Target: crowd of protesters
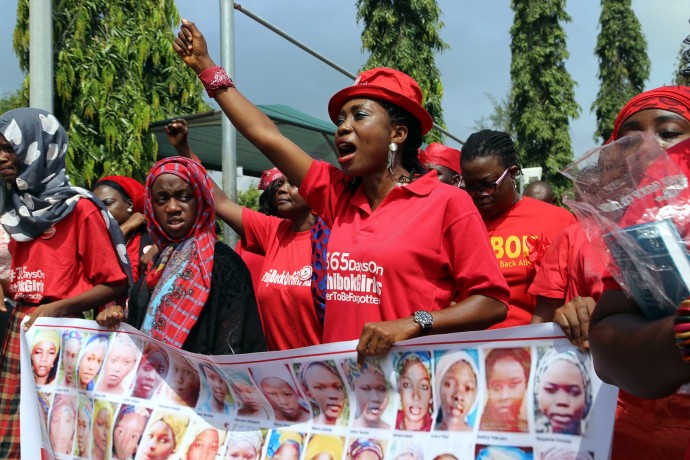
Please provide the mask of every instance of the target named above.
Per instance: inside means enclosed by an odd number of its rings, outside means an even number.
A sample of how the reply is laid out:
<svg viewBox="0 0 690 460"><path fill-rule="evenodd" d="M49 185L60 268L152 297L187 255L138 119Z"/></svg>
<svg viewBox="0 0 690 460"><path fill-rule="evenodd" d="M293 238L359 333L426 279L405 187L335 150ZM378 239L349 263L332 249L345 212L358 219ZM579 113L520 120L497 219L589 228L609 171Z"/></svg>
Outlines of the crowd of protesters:
<svg viewBox="0 0 690 460"><path fill-rule="evenodd" d="M609 275L606 256L591 243L573 215L559 205L550 184L538 181L519 193L521 169L514 143L509 134L485 129L470 135L461 151L434 142L422 150L422 137L432 129L432 118L422 106L422 91L411 77L395 69L377 68L363 72L352 85L337 92L328 103L328 114L336 126L335 143L339 168L315 159L281 134L274 123L240 93L226 74L209 56L204 37L194 24L185 21L172 46L184 63L194 71L233 125L277 167L262 175L261 209L256 211L238 206L212 181L187 142L187 122L174 119L165 129L179 155L161 160L150 169L145 186L130 178L110 175L97 181L92 192L73 186L64 172L69 139L54 115L34 108L15 109L0 116L0 175L8 187L0 220L7 237L1 257L12 264L0 283L12 309L0 356L0 458L19 458L19 335L39 317L79 317L93 310L100 325L115 331L123 321L164 343L196 353L216 355L290 349L358 338L356 369L375 369L373 357L387 353L396 342L424 335L507 327L554 321L582 352L592 352L599 377L621 388L612 452L613 458L676 458L684 452L690 439L689 396L675 391L690 380L689 358L677 348L673 317L650 321ZM690 87L662 87L636 96L620 111L610 142L635 132L650 132L686 174L690 174L690 115ZM242 237L235 251L217 240L216 216L230 225ZM36 343L37 356L83 338L77 333L65 338L48 337ZM78 373L66 372L59 378L89 387L86 363ZM34 366L37 380L56 378L54 362ZM453 420L449 409L437 423L467 429L464 420ZM156 366L155 349L144 350L141 367ZM579 426L562 427L545 417L543 423L555 431L578 432ZM402 373L425 364L414 356L399 367ZM561 368L570 363L562 357L553 357ZM395 425L413 424L401 414ZM513 417L514 431L520 431L519 417ZM455 371L472 372L470 364ZM690 316L690 305L678 310Z"/></svg>

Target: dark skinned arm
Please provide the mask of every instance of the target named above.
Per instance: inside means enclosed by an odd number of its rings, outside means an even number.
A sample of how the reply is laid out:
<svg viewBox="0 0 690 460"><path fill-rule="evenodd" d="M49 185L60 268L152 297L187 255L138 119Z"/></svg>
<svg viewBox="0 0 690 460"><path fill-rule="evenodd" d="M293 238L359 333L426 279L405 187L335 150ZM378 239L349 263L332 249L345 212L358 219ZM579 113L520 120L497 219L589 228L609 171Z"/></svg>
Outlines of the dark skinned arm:
<svg viewBox="0 0 690 460"><path fill-rule="evenodd" d="M234 88L220 89L214 97L222 110L238 131L254 145L287 177L291 184L299 186L308 171L313 159L298 146L281 134L279 130L269 118ZM215 65L208 53L205 39L194 23L187 21L183 19L180 31L175 39L173 46L175 51L185 64L198 74Z"/></svg>
<svg viewBox="0 0 690 460"><path fill-rule="evenodd" d="M433 327L430 334L438 334L485 329L504 320L507 314L507 308L505 304L493 298L481 295L472 295L441 310L430 312L433 317ZM411 339L422 335L421 327L409 316L401 319L365 324L357 348L358 360L361 364L367 356L381 355L389 352L394 343L404 340Z"/></svg>
<svg viewBox="0 0 690 460"><path fill-rule="evenodd" d="M646 398L659 398L667 396L675 392L677 388L690 380L690 365L683 362L676 346L673 331L673 316L657 320L645 319L638 307L620 290L609 290L604 292L595 308L590 322L589 337L596 372L603 381L613 384L636 396Z"/></svg>
<svg viewBox="0 0 690 460"><path fill-rule="evenodd" d="M34 312L30 314L30 318L24 325L24 329L28 330L36 319L40 317L59 317L74 316L86 311L105 304L111 301L125 296L127 292L127 287L124 283L120 285L104 284L99 284L84 292L75 296L39 306Z"/></svg>

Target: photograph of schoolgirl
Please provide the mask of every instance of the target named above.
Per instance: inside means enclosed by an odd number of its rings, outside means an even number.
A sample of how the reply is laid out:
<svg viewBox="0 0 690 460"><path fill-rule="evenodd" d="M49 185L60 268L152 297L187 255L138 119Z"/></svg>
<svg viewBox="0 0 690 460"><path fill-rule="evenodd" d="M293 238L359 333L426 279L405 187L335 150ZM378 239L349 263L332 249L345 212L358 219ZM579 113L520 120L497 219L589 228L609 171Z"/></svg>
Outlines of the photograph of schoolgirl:
<svg viewBox="0 0 690 460"><path fill-rule="evenodd" d="M112 448L112 433L116 408L116 404L103 400L96 399L94 402L91 430L92 435L90 457L93 460L103 460L107 459Z"/></svg>
<svg viewBox="0 0 690 460"><path fill-rule="evenodd" d="M159 392L163 382L166 378L170 367L170 359L168 353L160 346L153 342L147 342L144 347L142 357L137 368L132 396L144 399L150 399Z"/></svg>
<svg viewBox="0 0 690 460"><path fill-rule="evenodd" d="M289 430L278 429L271 430L268 439L264 460L300 460L303 451L306 434L300 432Z"/></svg>
<svg viewBox="0 0 690 460"><path fill-rule="evenodd" d="M90 458L92 434L92 417L94 406L93 400L87 396L79 395L77 402L77 416L76 441L73 452L73 455L78 458Z"/></svg>
<svg viewBox="0 0 690 460"><path fill-rule="evenodd" d="M351 424L351 428L389 429L393 426L395 415L395 409L391 403L392 387L390 383L393 374L388 360L383 358L369 357L360 367L355 359L345 359L340 362L342 370L348 384L350 399L355 405Z"/></svg>
<svg viewBox="0 0 690 460"><path fill-rule="evenodd" d="M534 409L536 432L541 433L554 433L580 436L585 434L586 421L592 404L593 396L588 369L589 355L576 350L571 350L559 352L552 347L538 347L539 358L535 377L534 390L535 402Z"/></svg>
<svg viewBox="0 0 690 460"><path fill-rule="evenodd" d="M224 458L226 460L259 460L263 451L263 447L268 435L268 430L258 430L254 427L251 427L238 425L233 427L232 431L228 433L228 438L227 449Z"/></svg>
<svg viewBox="0 0 690 460"><path fill-rule="evenodd" d="M95 387L96 377L99 374L109 347L109 334L92 333L94 334L85 334L80 353L78 358L76 372L77 378L76 382L79 389L84 390L93 391Z"/></svg>
<svg viewBox="0 0 690 460"><path fill-rule="evenodd" d="M67 455L72 454L77 424L77 395L57 394L54 397L49 416L48 429L49 440L53 450L56 455Z"/></svg>
<svg viewBox="0 0 690 460"><path fill-rule="evenodd" d="M140 443L145 427L151 415L151 410L145 407L123 404L119 409L114 423L113 432L112 453L111 460L132 460Z"/></svg>
<svg viewBox="0 0 690 460"><path fill-rule="evenodd" d="M399 460L425 460L423 444L417 440L394 439L391 443L390 453L384 459Z"/></svg>
<svg viewBox="0 0 690 460"><path fill-rule="evenodd" d="M384 460L384 454L386 451L387 441L379 439L363 437L353 437L348 440L347 454L346 459L349 460Z"/></svg>
<svg viewBox="0 0 690 460"><path fill-rule="evenodd" d="M437 412L434 429L436 431L447 431L470 432L474 429L477 416L479 403L482 399L484 393L483 374L479 368L478 351L473 349L453 351L434 351L435 377L435 393Z"/></svg>
<svg viewBox="0 0 690 460"><path fill-rule="evenodd" d="M235 402L237 406L237 416L241 417L256 418L266 420L272 420L275 416L270 404L263 395L256 384L252 379L249 373L248 369L241 369L236 366L231 366L221 367L220 368L230 385L231 392L233 393Z"/></svg>
<svg viewBox="0 0 690 460"><path fill-rule="evenodd" d="M178 459L182 451L183 442L189 423L189 417L179 413L174 413L159 410L154 412L150 418L138 448L137 453L136 460L166 460L175 454Z"/></svg>
<svg viewBox="0 0 690 460"><path fill-rule="evenodd" d="M296 384L287 364L274 365L268 366L260 366L249 368L254 381L258 383L263 395L267 399L271 406L275 415L275 421L280 422L300 423L305 422L311 419L311 410L310 406Z"/></svg>
<svg viewBox="0 0 690 460"><path fill-rule="evenodd" d="M200 390L200 378L199 373L195 367L180 353L169 350L170 364L166 378L161 391L161 396L166 400L174 404L178 404L192 408L196 407L199 400Z"/></svg>
<svg viewBox="0 0 690 460"><path fill-rule="evenodd" d="M480 422L480 430L487 431L516 432L528 432L529 427L528 416L528 410L529 399L527 391L530 377L532 360L532 353L530 348L495 348L484 351L484 358L486 385L486 395L484 408Z"/></svg>
<svg viewBox="0 0 690 460"><path fill-rule="evenodd" d="M131 393L137 366L140 359L143 346L140 339L136 338L124 333L117 333L111 339L109 349L103 365L97 379L94 391L99 392L103 392L118 395L128 395Z"/></svg>
<svg viewBox="0 0 690 460"><path fill-rule="evenodd" d="M60 360L60 365L58 381L58 385L64 387L76 387L76 371L77 361L84 337L83 333L77 330L69 330L62 333L61 339Z"/></svg>
<svg viewBox="0 0 690 460"><path fill-rule="evenodd" d="M349 422L349 401L345 386L334 361L328 360L300 363L293 363L293 369L304 393L310 402L313 414L313 425L330 425L347 426Z"/></svg>
<svg viewBox="0 0 690 460"><path fill-rule="evenodd" d="M183 443L179 451L179 458L183 460L213 460L217 458L221 448L224 444L227 436L227 431L218 429L201 419L197 418L189 424Z"/></svg>
<svg viewBox="0 0 690 460"><path fill-rule="evenodd" d="M430 352L424 351L410 351L393 355L398 395L398 409L396 417L395 429L400 430L429 432L432 426L432 416L434 409L432 383L432 365Z"/></svg>
<svg viewBox="0 0 690 460"><path fill-rule="evenodd" d="M50 385L54 383L56 378L58 367L58 357L60 349L60 337L58 332L50 328L40 328L38 327L33 330L29 341L31 349L31 360L34 377L36 385Z"/></svg>
<svg viewBox="0 0 690 460"><path fill-rule="evenodd" d="M476 460L534 460L533 451L531 447L500 446L492 445L482 445L478 444L475 449L476 451Z"/></svg>
<svg viewBox="0 0 690 460"><path fill-rule="evenodd" d="M345 437L317 433L317 434L310 434L304 453L303 460L338 460L342 459L345 447Z"/></svg>
<svg viewBox="0 0 690 460"><path fill-rule="evenodd" d="M199 370L199 374L203 383L199 401L197 405L197 411L207 413L214 413L226 415L232 414L234 407L234 401L225 377L221 374L220 370L210 363L202 362L197 364Z"/></svg>

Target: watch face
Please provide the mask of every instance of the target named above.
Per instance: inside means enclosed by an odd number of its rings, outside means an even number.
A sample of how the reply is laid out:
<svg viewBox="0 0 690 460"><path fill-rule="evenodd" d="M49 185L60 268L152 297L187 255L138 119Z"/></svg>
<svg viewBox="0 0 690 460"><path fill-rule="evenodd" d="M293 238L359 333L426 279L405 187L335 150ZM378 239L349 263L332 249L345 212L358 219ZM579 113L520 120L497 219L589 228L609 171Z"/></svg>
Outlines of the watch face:
<svg viewBox="0 0 690 460"><path fill-rule="evenodd" d="M433 322L433 317L429 312L422 310L414 312L414 320L421 326L423 330L427 330L432 328Z"/></svg>

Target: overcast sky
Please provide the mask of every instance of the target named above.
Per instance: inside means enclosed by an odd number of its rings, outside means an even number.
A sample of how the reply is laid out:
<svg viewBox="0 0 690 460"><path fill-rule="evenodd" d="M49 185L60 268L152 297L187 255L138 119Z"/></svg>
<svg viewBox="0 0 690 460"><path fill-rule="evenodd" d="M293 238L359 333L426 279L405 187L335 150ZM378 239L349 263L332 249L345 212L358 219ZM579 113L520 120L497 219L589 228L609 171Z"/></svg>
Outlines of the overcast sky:
<svg viewBox="0 0 690 460"><path fill-rule="evenodd" d="M448 130L464 140L471 132L476 120L491 113L492 107L486 93L500 99L506 94L510 83L510 65L509 32L513 14L508 0L438 0L445 25L440 34L451 48L437 57L445 93L443 99L444 115ZM256 104L285 104L324 120L328 120L326 107L331 94L352 83L349 79L288 42L241 13L235 11L235 81L238 88ZM355 2L344 0L243 0L240 4L355 74L368 57L361 50L361 25L356 22ZM567 66L577 84L576 98L582 109L580 117L570 125L576 157L595 146L592 136L595 129L595 120L590 108L598 90L597 63L593 52L598 32L599 0L569 0L567 10L573 20L565 25L570 55ZM646 85L648 89L671 83L681 42L690 32L690 2L678 0L633 0L633 6L648 42L648 52L652 62L651 76ZM16 19L16 7L4 8L0 20L0 93L17 90L21 85L22 77L17 58L12 49L12 33ZM214 0L176 0L181 16L196 22L209 41L212 56L219 62L219 2ZM4 0L6 4L16 5L16 0ZM459 146L449 139L449 145Z"/></svg>

